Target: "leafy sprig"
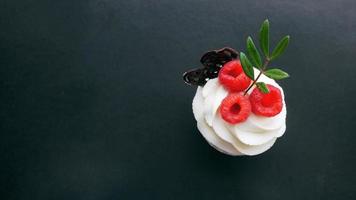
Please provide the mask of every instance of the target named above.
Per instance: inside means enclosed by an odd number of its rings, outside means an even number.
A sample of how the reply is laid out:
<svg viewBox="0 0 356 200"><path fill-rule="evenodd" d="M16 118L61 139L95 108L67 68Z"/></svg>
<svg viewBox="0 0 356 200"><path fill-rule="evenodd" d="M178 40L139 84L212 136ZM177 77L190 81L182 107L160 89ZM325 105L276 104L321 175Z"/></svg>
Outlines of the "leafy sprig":
<svg viewBox="0 0 356 200"><path fill-rule="evenodd" d="M260 29L259 36L259 44L264 56L263 62L260 54L253 41L252 37L248 37L246 42L247 50L247 56L244 52L240 52L240 58L243 69L245 73L253 82L250 86L246 89L245 94L255 85L259 88L261 92L266 93L270 92L268 88L264 82L257 82L261 75L263 74L272 79L277 80L283 79L289 77L288 73L287 73L280 69L275 68L271 69L267 69L269 63L277 58L284 53L285 50L289 43L290 37L289 35L285 36L281 39L273 50L270 55L269 42L269 22L267 18L262 24ZM254 78L254 67L259 69L260 71L256 78Z"/></svg>

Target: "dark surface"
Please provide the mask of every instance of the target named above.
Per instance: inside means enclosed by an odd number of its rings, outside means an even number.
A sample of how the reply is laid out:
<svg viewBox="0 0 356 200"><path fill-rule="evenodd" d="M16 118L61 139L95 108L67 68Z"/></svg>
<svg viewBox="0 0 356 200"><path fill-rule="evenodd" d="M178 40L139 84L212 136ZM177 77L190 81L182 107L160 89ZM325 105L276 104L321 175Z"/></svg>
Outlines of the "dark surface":
<svg viewBox="0 0 356 200"><path fill-rule="evenodd" d="M1 176L0 199L8 200L15 199L86 199L259 199L356 199L356 145L355 121L356 75L356 0L324 1L285 1L279 0L263 1L152 1L90 0L30 1L0 0L0 7L0 122L0 170ZM291 34L291 43L285 55L274 64L290 73L292 77L279 83L285 88L288 109L287 132L267 153L253 157L231 157L220 154L208 145L197 131L191 109L191 102L196 88L184 85L181 75L184 71L199 66L200 56L208 50L229 46L238 49L245 49L245 40L248 34L256 34L260 24L267 16L271 23L271 33L274 43L285 34Z"/></svg>

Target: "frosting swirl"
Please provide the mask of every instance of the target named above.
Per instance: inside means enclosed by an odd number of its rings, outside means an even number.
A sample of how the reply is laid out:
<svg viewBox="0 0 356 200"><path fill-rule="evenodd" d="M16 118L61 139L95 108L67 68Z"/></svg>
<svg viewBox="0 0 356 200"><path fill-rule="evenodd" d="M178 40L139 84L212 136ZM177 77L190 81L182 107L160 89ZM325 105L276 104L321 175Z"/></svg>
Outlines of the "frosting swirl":
<svg viewBox="0 0 356 200"><path fill-rule="evenodd" d="M258 116L252 113L250 115L246 121L233 125L226 122L222 119L218 110L222 100L228 95L228 91L220 84L217 78L209 80L203 87L199 86L193 101L193 110L194 116L197 121L197 126L202 135L209 143L212 146L223 153L231 155L256 155L264 152L270 148L275 142L277 138L282 136L286 129L286 105L285 105L283 89L273 80L262 74L259 80L272 85L280 89L283 100L283 106L282 110L278 115L271 117ZM254 69L256 74L260 72L256 69ZM252 88L249 93L254 89Z"/></svg>

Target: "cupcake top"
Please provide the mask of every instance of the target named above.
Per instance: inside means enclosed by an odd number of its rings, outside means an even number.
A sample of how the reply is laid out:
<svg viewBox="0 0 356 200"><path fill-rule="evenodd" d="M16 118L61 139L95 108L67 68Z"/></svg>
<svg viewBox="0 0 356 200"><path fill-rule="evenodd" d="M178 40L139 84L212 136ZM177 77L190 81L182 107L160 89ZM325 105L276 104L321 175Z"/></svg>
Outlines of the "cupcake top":
<svg viewBox="0 0 356 200"><path fill-rule="evenodd" d="M223 100L229 95L229 91L220 83L218 78L208 80L205 86L199 86L193 101L193 110L194 116L197 121L197 125L199 130L208 142L217 149L225 153L232 155L256 155L262 153L267 150L273 145L277 138L282 136L286 129L286 108L284 98L283 90L274 80L262 75L261 80L280 89L282 93L283 105L281 112L272 117L267 117L261 116L251 113L245 121L234 124L229 123L222 118L219 108ZM249 95L253 90L250 90L248 94ZM258 71L256 68L255 70L256 74Z"/></svg>
<svg viewBox="0 0 356 200"><path fill-rule="evenodd" d="M269 21L265 20L261 25L259 38L260 48L263 54L263 59L250 36L247 39L247 54L240 52L228 47L218 50L208 52L202 56L201 61L203 67L191 70L183 74L184 81L190 85L197 85L198 87L196 94L193 101L193 111L199 130L209 143L214 147L224 153L232 155L257 155L267 150L273 145L277 138L283 135L286 129L286 104L284 98L284 90L274 81L290 77L287 73L280 69L274 68L269 70L268 65L282 54L288 45L290 37L288 35L282 38L271 53L269 50Z"/></svg>

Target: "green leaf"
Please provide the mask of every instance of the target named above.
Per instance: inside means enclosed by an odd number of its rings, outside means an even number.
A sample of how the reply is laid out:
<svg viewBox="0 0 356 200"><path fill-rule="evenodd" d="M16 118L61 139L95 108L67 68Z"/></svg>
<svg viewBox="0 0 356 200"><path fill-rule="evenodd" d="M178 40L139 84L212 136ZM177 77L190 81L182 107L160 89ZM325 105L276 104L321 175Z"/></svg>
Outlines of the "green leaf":
<svg viewBox="0 0 356 200"><path fill-rule="evenodd" d="M240 52L240 58L243 70L248 77L252 80L254 80L254 72L253 67L251 63L244 53L242 52Z"/></svg>
<svg viewBox="0 0 356 200"><path fill-rule="evenodd" d="M249 36L247 39L247 52L249 56L249 57L254 65L255 66L259 68L260 69L261 69L262 63L262 61L259 53L251 37Z"/></svg>
<svg viewBox="0 0 356 200"><path fill-rule="evenodd" d="M260 30L259 41L260 39L260 46L264 54L268 59L269 55L269 22L267 18L262 24Z"/></svg>
<svg viewBox="0 0 356 200"><path fill-rule="evenodd" d="M278 80L286 78L290 77L289 76L289 74L279 69L273 68L275 69L270 69L264 72L264 74L268 77L273 79Z"/></svg>
<svg viewBox="0 0 356 200"><path fill-rule="evenodd" d="M271 60L272 60L280 56L285 50L289 43L290 37L288 34L287 36L283 37L279 42L275 48L272 53Z"/></svg>
<svg viewBox="0 0 356 200"><path fill-rule="evenodd" d="M256 84L259 89L262 93L269 93L269 89L268 88L264 82L257 82Z"/></svg>

